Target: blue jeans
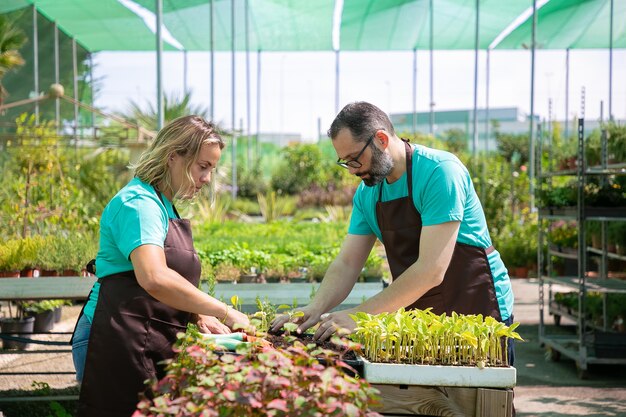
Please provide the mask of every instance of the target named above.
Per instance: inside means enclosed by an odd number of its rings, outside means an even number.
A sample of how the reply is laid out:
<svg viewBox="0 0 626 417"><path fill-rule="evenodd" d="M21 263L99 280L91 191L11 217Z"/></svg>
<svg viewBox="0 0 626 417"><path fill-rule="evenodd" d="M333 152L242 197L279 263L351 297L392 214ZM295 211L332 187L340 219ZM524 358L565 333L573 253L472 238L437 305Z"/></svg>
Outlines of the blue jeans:
<svg viewBox="0 0 626 417"><path fill-rule="evenodd" d="M515 356L515 348L514 339L510 338L509 337L507 341L508 349L508 361L510 366L514 366ZM502 322L508 326L510 326L514 321L514 317L511 313L511 316L507 319Z"/></svg>
<svg viewBox="0 0 626 417"><path fill-rule="evenodd" d="M78 382L82 382L85 365L87 351L90 332L91 324L86 316L82 315L77 323L72 344L72 353L73 361L76 372L76 378Z"/></svg>

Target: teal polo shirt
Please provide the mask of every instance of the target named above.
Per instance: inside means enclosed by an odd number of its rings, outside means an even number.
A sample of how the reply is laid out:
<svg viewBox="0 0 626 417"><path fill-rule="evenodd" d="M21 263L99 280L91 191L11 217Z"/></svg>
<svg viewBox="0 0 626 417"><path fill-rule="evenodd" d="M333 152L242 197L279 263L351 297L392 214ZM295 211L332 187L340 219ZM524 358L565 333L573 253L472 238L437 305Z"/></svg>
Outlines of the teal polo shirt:
<svg viewBox="0 0 626 417"><path fill-rule="evenodd" d="M456 156L448 152L433 149L419 145L412 145L413 149L412 170L413 202L422 219L423 226L429 226L457 220L460 224L457 242L484 248L492 245L484 213L467 169ZM398 180L391 184L386 181L369 188L362 182L357 189L353 199L353 208L348 233L358 235L375 235L382 241L381 233L377 222L375 209L381 186L383 202L408 196L406 171ZM489 263L502 319L506 321L512 313L514 298L508 273L497 250L487 256Z"/></svg>
<svg viewBox="0 0 626 417"><path fill-rule="evenodd" d="M104 209L100 223L100 231L99 248L96 259L96 272L98 277L103 279L112 274L134 270L129 256L134 249L142 245L151 244L163 247L168 230L170 218L176 218L172 204L164 195L162 202L159 198L155 189L150 185L134 177L129 183L116 194ZM94 314L99 292L100 285L97 281L85 306L84 313L91 323Z"/></svg>

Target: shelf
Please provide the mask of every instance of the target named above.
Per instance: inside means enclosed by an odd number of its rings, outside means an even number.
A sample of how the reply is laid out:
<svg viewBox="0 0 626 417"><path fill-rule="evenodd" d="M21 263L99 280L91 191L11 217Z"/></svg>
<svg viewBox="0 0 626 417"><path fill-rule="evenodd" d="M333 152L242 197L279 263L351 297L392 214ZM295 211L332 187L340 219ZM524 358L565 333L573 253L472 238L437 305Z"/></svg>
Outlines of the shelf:
<svg viewBox="0 0 626 417"><path fill-rule="evenodd" d="M560 247L556 246L550 245L548 252L549 255L555 256L566 259L571 259L575 260L578 259L578 250L570 248L561 249ZM622 261L626 261L626 256L613 253L609 252L605 252L608 258ZM588 253L601 256L603 255L603 250L592 247L587 247L586 249Z"/></svg>
<svg viewBox="0 0 626 417"><path fill-rule="evenodd" d="M613 175L626 174L626 163L619 163L617 164L607 164L606 168L599 165L595 165L587 168L583 173L585 175ZM562 176L574 176L578 175L578 169L566 169L568 170L563 170L544 172L540 173L540 177L545 178L555 177Z"/></svg>
<svg viewBox="0 0 626 417"><path fill-rule="evenodd" d="M603 293L626 293L626 281L615 279L599 279L586 277L584 285L586 290ZM547 283L552 283L561 285L576 289L580 289L580 278L576 277L544 277L541 278Z"/></svg>
<svg viewBox="0 0 626 417"><path fill-rule="evenodd" d="M588 167L585 173L594 175L615 174L626 174L626 163L618 163L614 164L607 164L605 168L600 165Z"/></svg>
<svg viewBox="0 0 626 417"><path fill-rule="evenodd" d="M624 261L626 261L626 256L613 253L609 252L606 252L607 257L610 259L614 259ZM587 247L588 252L602 256L604 252L600 249L599 249L592 247Z"/></svg>
<svg viewBox="0 0 626 417"><path fill-rule="evenodd" d="M587 206L584 208L585 214L584 218L587 220L603 220L626 221L626 207L597 207ZM539 214L545 218L560 219L570 219L574 220L577 219L578 213L578 209L575 207L567 207L557 208L548 207L539 209Z"/></svg>
<svg viewBox="0 0 626 417"><path fill-rule="evenodd" d="M562 252L564 251L558 249L558 247L552 246L551 245L549 251L548 249L548 254L562 258L569 259L577 260L578 258L578 253L577 249L565 248L570 250L570 252Z"/></svg>
<svg viewBox="0 0 626 417"><path fill-rule="evenodd" d="M550 301L549 306L548 312L552 315L557 315L571 320L578 323L579 319L578 312L578 308L572 310L568 310L563 306L559 304L554 301ZM608 329L600 325L595 324L589 319L585 319L585 327L591 329L606 332Z"/></svg>
<svg viewBox="0 0 626 417"><path fill-rule="evenodd" d="M541 178L546 178L562 176L575 176L579 173L577 169L570 169L568 170L563 170L546 172L542 172L539 176Z"/></svg>
<svg viewBox="0 0 626 417"><path fill-rule="evenodd" d="M555 335L546 336L540 337L540 343L544 343L548 347L560 352L561 354L574 360L578 363L582 356L579 347L580 342L577 337L573 336ZM584 355L584 362L588 364L626 364L626 358L599 358L594 356Z"/></svg>

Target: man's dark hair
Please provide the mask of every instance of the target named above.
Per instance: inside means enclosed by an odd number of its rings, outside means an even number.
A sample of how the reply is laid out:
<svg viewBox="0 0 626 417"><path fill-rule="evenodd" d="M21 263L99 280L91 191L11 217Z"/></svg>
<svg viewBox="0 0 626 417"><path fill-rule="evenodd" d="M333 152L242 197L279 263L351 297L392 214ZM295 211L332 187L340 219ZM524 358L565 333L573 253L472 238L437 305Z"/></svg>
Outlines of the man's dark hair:
<svg viewBox="0 0 626 417"><path fill-rule="evenodd" d="M348 127L356 142L365 142L378 130L385 130L394 136L395 132L393 126L387 114L377 107L367 102L354 102L345 106L338 114L332 123L327 134L333 140L341 130Z"/></svg>

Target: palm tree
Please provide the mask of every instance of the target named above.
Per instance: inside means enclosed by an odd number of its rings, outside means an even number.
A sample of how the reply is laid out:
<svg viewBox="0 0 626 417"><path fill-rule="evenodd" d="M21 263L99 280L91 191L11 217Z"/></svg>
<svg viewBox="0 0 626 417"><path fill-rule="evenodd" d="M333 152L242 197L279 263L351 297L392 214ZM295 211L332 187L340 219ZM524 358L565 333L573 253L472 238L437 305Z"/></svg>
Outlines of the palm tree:
<svg viewBox="0 0 626 417"><path fill-rule="evenodd" d="M164 120L165 124L179 117L193 114L208 118L209 110L205 107L191 104L191 92L187 92L181 97L176 94L164 95ZM129 109L121 116L126 119L134 122L145 128L153 131L157 131L157 108L150 102L147 103L147 108L145 109L135 101L131 100Z"/></svg>
<svg viewBox="0 0 626 417"><path fill-rule="evenodd" d="M6 15L0 15L0 105L2 105L3 100L8 94L2 83L2 78L10 71L24 64L24 60L18 50L23 46L27 39L24 33L19 29L13 25Z"/></svg>

